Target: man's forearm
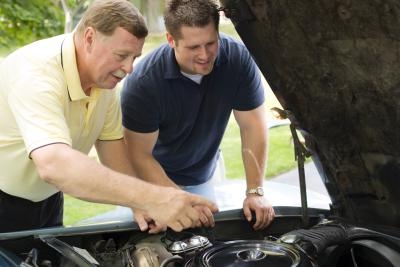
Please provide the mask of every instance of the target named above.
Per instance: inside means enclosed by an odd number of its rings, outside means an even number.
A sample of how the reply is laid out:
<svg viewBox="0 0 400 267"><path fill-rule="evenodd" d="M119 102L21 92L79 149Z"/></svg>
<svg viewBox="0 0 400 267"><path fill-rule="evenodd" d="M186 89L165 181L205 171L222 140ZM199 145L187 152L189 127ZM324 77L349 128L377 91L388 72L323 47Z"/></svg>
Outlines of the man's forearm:
<svg viewBox="0 0 400 267"><path fill-rule="evenodd" d="M121 140L103 141L98 140L95 145L96 151L97 151L97 155L101 163L106 166L116 171L126 174L130 176L138 176L134 171L130 161L128 160L128 156L126 147L123 139L119 139Z"/></svg>
<svg viewBox="0 0 400 267"><path fill-rule="evenodd" d="M53 144L38 149L32 153L32 157L37 167L39 174L44 181L57 187L59 190L77 198L95 202L134 207L143 208L143 199L148 198L147 191L153 191L152 186L145 182L112 170L98 163L86 155L75 150L64 144Z"/></svg>
<svg viewBox="0 0 400 267"><path fill-rule="evenodd" d="M148 182L159 185L179 188L179 186L174 183L167 175L161 165L151 156L139 156L140 160L136 160L132 164L134 170L138 177Z"/></svg>
<svg viewBox="0 0 400 267"><path fill-rule="evenodd" d="M247 185L248 188L254 188L263 185L264 175L265 175L266 159L266 149L259 148L242 147L242 155L245 172Z"/></svg>
<svg viewBox="0 0 400 267"><path fill-rule="evenodd" d="M253 128L247 129L241 133L242 143L242 156L246 177L247 184L247 188L255 188L263 185L263 180L264 180L267 158L267 131L265 126L261 128Z"/></svg>

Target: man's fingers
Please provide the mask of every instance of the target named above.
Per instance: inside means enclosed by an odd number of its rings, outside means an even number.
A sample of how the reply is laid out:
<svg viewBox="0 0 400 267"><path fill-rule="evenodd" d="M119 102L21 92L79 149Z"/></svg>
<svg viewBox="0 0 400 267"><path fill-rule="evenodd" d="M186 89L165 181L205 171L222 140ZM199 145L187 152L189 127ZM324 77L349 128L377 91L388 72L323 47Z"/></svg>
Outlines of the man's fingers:
<svg viewBox="0 0 400 267"><path fill-rule="evenodd" d="M261 209L255 213L256 219L254 224L253 227L255 230L259 230L263 228L265 224L265 220L266 216L265 212Z"/></svg>
<svg viewBox="0 0 400 267"><path fill-rule="evenodd" d="M200 216L198 211L192 207L188 206L181 210L181 212L174 217L171 217L167 225L175 231L178 232L182 231L183 229L195 227L198 222L200 221L199 218Z"/></svg>
<svg viewBox="0 0 400 267"><path fill-rule="evenodd" d="M215 225L215 223L213 215L209 208L203 208L203 216L207 216L206 217L208 223L207 226L210 227L214 227Z"/></svg>
<svg viewBox="0 0 400 267"><path fill-rule="evenodd" d="M192 218L188 217L184 217L179 220L180 224L184 227L182 228L190 228L194 226L194 222L197 222L198 220L198 215L196 219L197 220L192 220Z"/></svg>
<svg viewBox="0 0 400 267"><path fill-rule="evenodd" d="M202 225L207 226L208 226L208 220L207 216L203 213L201 209L199 209L199 222L196 223L196 227L201 227Z"/></svg>
<svg viewBox="0 0 400 267"><path fill-rule="evenodd" d="M208 207L198 205L194 207L199 213L200 218L199 216L200 221L194 226L199 227L203 226L206 227L212 227L215 225L214 218L212 213Z"/></svg>
<svg viewBox="0 0 400 267"><path fill-rule="evenodd" d="M186 228L191 228L203 225L214 225L213 213L218 211L216 204L200 196L171 188L166 188L170 191L166 191L169 196L168 201L161 201L158 203L148 203L150 204L146 209L150 216L152 218L156 221L156 225L166 225L176 231L181 231ZM148 225L151 229L151 231L158 231L158 228L152 228ZM164 198L157 198L162 200ZM199 211L199 207L201 207ZM144 224L142 224L143 228Z"/></svg>
<svg viewBox="0 0 400 267"><path fill-rule="evenodd" d="M275 216L275 213L273 208L270 204L265 198L257 196L248 196L243 203L243 211L246 218L252 225L255 230L265 229L273 220Z"/></svg>
<svg viewBox="0 0 400 267"><path fill-rule="evenodd" d="M149 227L144 215L141 211L137 210L136 213L134 210L134 218L139 227L140 230L143 231L147 231Z"/></svg>
<svg viewBox="0 0 400 267"><path fill-rule="evenodd" d="M250 222L252 220L252 216L250 208L246 205L244 205L243 208L244 215L246 219L246 220Z"/></svg>
<svg viewBox="0 0 400 267"><path fill-rule="evenodd" d="M268 209L268 214L267 212L268 217L267 222L268 225L274 220L275 216L275 212L273 208L272 207Z"/></svg>
<svg viewBox="0 0 400 267"><path fill-rule="evenodd" d="M211 212L216 213L214 212L218 212L218 208L216 204L211 201L208 200L202 197L195 195L191 195L191 200L192 206L201 205L205 206L209 208Z"/></svg>
<svg viewBox="0 0 400 267"><path fill-rule="evenodd" d="M149 226L149 230L148 233L153 234L154 234L166 231L167 230L167 226L165 225L150 224Z"/></svg>
<svg viewBox="0 0 400 267"><path fill-rule="evenodd" d="M275 214L273 208L269 208L265 209L260 209L256 211L256 221L253 226L253 227L255 230L259 230L264 228L268 226L273 220L275 216Z"/></svg>
<svg viewBox="0 0 400 267"><path fill-rule="evenodd" d="M142 220L139 221L138 219L137 223L141 231L147 231L148 227L148 225L146 221Z"/></svg>

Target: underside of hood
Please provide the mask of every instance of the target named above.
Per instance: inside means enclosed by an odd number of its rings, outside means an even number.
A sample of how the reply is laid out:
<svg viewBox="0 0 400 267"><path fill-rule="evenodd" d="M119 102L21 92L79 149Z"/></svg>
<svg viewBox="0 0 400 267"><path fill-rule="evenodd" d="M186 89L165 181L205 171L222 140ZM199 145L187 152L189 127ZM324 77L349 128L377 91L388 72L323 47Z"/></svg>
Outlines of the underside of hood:
<svg viewBox="0 0 400 267"><path fill-rule="evenodd" d="M232 20L239 35L253 56L263 74L291 121L304 136L307 148L311 153L332 201L332 205L335 215L360 223L400 226L400 45L400 3L392 0L360 0L316 1L300 0L292 1L270 0L221 0L221 4L226 16Z"/></svg>

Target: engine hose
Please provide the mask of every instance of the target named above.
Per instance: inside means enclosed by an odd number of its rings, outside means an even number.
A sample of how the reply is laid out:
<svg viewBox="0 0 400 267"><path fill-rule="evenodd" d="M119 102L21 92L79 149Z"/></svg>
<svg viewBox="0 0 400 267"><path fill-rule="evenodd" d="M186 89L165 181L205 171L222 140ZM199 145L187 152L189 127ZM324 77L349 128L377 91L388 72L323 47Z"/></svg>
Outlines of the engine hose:
<svg viewBox="0 0 400 267"><path fill-rule="evenodd" d="M292 231L281 236L278 240L283 243L290 243L297 246L301 248L311 257L315 258L327 247L333 245L343 244L347 241L348 237L346 229L343 225L339 224L329 224L327 225L322 225L314 227L308 230L304 229L300 229Z"/></svg>

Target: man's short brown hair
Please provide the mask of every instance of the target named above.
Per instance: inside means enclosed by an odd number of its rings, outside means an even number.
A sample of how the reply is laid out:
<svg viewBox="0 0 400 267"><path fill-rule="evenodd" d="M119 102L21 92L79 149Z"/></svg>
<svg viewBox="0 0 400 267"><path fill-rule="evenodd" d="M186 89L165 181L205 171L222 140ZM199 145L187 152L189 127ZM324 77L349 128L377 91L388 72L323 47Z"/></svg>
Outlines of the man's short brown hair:
<svg viewBox="0 0 400 267"><path fill-rule="evenodd" d="M219 26L219 15L218 6L216 1L210 0L166 0L166 7L164 11L164 21L166 29L173 37L176 41L181 38L181 26L198 27L202 27L207 25L211 22L213 22L217 31Z"/></svg>

